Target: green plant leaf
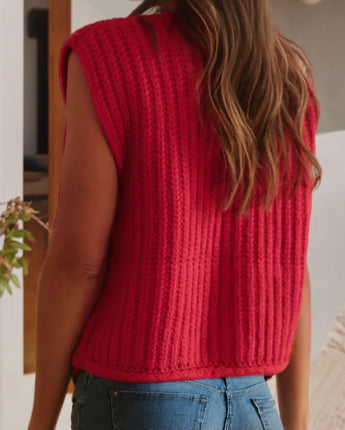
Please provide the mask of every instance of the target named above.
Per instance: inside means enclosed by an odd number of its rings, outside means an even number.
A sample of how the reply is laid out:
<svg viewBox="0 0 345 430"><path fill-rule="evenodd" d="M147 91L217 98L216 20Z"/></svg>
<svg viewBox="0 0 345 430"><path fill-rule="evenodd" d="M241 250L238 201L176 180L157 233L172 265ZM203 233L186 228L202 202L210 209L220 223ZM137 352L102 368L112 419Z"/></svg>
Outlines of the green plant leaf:
<svg viewBox="0 0 345 430"><path fill-rule="evenodd" d="M29 240L35 242L36 242L36 240L32 234L29 230L23 229L22 232L24 233L24 237Z"/></svg>
<svg viewBox="0 0 345 430"><path fill-rule="evenodd" d="M12 240L10 239L5 238L2 251L5 253L11 248L11 244Z"/></svg>
<svg viewBox="0 0 345 430"><path fill-rule="evenodd" d="M23 266L17 261L19 260L15 259L10 263L12 267L16 268L20 268Z"/></svg>
<svg viewBox="0 0 345 430"><path fill-rule="evenodd" d="M6 220L7 224L9 224L16 220L16 215L17 214L13 213L12 214L8 216Z"/></svg>
<svg viewBox="0 0 345 430"><path fill-rule="evenodd" d="M16 241L12 241L12 245L14 248L21 249L29 251L33 250L32 249L31 247L24 243Z"/></svg>
<svg viewBox="0 0 345 430"><path fill-rule="evenodd" d="M6 279L2 278L1 280L0 278L0 285L2 289L2 294L4 290L4 287L12 296L12 291L10 285L9 286L9 281Z"/></svg>
<svg viewBox="0 0 345 430"><path fill-rule="evenodd" d="M20 230L16 228L13 228L8 232L7 237L11 238L14 237L23 237L22 230Z"/></svg>
<svg viewBox="0 0 345 430"><path fill-rule="evenodd" d="M31 218L32 217L28 214L26 214L22 211L20 212L19 213L18 218L21 220L25 221L29 221Z"/></svg>
<svg viewBox="0 0 345 430"><path fill-rule="evenodd" d="M15 255L17 251L16 250L13 246L13 239L6 238L4 241L3 250L5 256L6 254L7 258L9 254L10 253L14 252L14 256Z"/></svg>
<svg viewBox="0 0 345 430"><path fill-rule="evenodd" d="M12 261L16 258L17 250L18 249L8 249L5 253L5 255L10 263L11 265L12 263Z"/></svg>
<svg viewBox="0 0 345 430"><path fill-rule="evenodd" d="M23 268L23 272L25 277L28 273L28 262L26 258L22 257L21 257L18 259L19 265L20 263Z"/></svg>
<svg viewBox="0 0 345 430"><path fill-rule="evenodd" d="M35 239L30 231L25 229L20 230L15 228L13 228L9 233L7 236L8 237L13 238L11 237L18 238L25 238L31 241L36 241L36 239Z"/></svg>
<svg viewBox="0 0 345 430"><path fill-rule="evenodd" d="M16 286L19 288L21 287L20 282L18 278L15 274L12 274L11 276L11 280L14 284Z"/></svg>

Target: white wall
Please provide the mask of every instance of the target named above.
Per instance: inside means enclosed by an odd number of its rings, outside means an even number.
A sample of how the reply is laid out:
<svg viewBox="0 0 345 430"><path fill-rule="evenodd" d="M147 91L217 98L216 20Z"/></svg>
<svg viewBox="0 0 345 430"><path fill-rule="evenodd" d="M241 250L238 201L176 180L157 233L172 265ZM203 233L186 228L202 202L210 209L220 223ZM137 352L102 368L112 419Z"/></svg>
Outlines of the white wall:
<svg viewBox="0 0 345 430"><path fill-rule="evenodd" d="M322 116L320 124L320 133L345 129L345 86L343 82L343 77L345 73L345 61L344 50L345 28L344 24L345 12L345 0L334 0L330 1L324 0L313 6L304 4L300 1L294 0L274 0L272 4L278 29L284 34L298 43L306 52L311 61L317 80L317 88L322 104Z"/></svg>
<svg viewBox="0 0 345 430"><path fill-rule="evenodd" d="M103 19L114 17L125 17L136 7L141 3L138 1L123 0L119 2L112 0L72 0L72 30L76 29L86 24Z"/></svg>
<svg viewBox="0 0 345 430"><path fill-rule="evenodd" d="M0 1L0 43L1 47L0 66L0 202L4 202L11 198L22 194L23 186L23 68L23 7L20 1L12 2ZM6 293L0 300L0 429L6 429L10 428L15 429L23 428L22 414L17 412L26 409L27 395L30 399L32 385L31 378L24 378L22 374L23 364L23 333L22 328L23 320L22 316L23 290L15 290L12 298ZM22 280L21 272L17 271L18 277ZM0 206L1 213L6 207Z"/></svg>
<svg viewBox="0 0 345 430"><path fill-rule="evenodd" d="M1 51L0 62L0 202L22 194L23 112L23 104L22 100L23 94L23 57L22 53L23 45L23 32L21 19L23 14L20 2L10 2L0 1L0 39ZM13 403L16 411L21 409L24 399L17 395L18 387L22 386L25 393L27 386L22 383L21 371L22 367L22 291L16 290L13 297L9 297L6 293L0 300L0 372L1 377L0 392L0 429L11 428L18 428L19 422L12 418L13 425L9 426L10 416L13 412ZM1 213L6 207L0 206ZM21 280L20 271L17 275Z"/></svg>
<svg viewBox="0 0 345 430"><path fill-rule="evenodd" d="M324 174L320 188L314 191L309 244L308 259L310 270L312 297L312 360L316 357L335 322L335 317L343 307L345 302L345 267L344 263L345 247L345 147L345 130L338 132L320 134L317 139L316 154L324 170Z"/></svg>
<svg viewBox="0 0 345 430"><path fill-rule="evenodd" d="M345 176L344 160L345 156L345 131L319 135L317 139L317 154L324 169L324 176L321 188L315 191L311 223L310 242L308 257L312 286L313 326L312 349L312 358L318 352L329 330L333 324L335 316L345 299L345 266L342 260L344 254ZM23 36L23 1L0 1L0 86L0 203L23 193ZM0 430L17 430L26 428L32 406L34 375L23 375L23 290L14 289L13 297L6 294L0 299ZM72 17L73 29L92 21L113 16L125 16L135 7L137 2L123 1L120 6L113 0L106 1L94 0L73 0ZM67 395L56 430L65 430L70 428L70 414L71 396ZM16 272L22 284L21 271Z"/></svg>

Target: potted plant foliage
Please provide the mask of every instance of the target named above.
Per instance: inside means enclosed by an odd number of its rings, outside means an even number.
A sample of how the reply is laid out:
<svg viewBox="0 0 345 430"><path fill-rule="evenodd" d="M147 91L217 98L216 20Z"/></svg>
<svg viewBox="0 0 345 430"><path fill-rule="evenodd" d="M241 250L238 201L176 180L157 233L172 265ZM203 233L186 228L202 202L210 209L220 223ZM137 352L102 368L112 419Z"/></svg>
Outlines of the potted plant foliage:
<svg viewBox="0 0 345 430"><path fill-rule="evenodd" d="M38 222L41 226L50 231L48 224L43 222L37 215L39 212L31 207L32 202L23 202L19 196L4 203L0 203L0 205L6 205L6 210L0 214L0 237L3 237L3 245L0 251L0 298L4 293L6 289L12 295L11 283L19 288L20 284L18 277L13 272L13 268L22 268L25 277L28 273L28 260L22 255L17 254L22 250L32 251L31 247L25 243L17 240L21 238L31 241L36 241L31 232L24 228L19 227L20 221L26 222L32 219Z"/></svg>

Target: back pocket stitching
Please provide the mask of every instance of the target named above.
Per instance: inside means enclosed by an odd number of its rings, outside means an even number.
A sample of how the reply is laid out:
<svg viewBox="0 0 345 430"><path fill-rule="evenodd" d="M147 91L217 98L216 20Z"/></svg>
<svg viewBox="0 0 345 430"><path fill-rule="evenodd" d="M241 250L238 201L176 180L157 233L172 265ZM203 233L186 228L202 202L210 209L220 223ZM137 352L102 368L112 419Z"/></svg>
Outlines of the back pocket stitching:
<svg viewBox="0 0 345 430"><path fill-rule="evenodd" d="M271 430L267 420L266 419L264 413L264 411L261 405L261 402L268 402L270 403L269 408L269 410L274 410L275 408L276 403L273 397L269 397L265 398L251 398L251 400L255 406L256 409L264 429L265 430Z"/></svg>

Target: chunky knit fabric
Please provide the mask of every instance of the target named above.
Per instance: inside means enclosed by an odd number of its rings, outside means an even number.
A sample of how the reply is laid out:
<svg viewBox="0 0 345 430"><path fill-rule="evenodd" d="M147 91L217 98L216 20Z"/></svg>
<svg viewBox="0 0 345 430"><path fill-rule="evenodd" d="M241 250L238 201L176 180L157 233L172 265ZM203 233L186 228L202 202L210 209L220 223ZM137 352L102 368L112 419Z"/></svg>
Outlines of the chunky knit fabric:
<svg viewBox="0 0 345 430"><path fill-rule="evenodd" d="M288 199L288 192L282 187L278 198L268 213L264 213L258 184L248 217L238 217L233 209L222 213L220 206L225 184L224 163L220 150L220 143L202 107L203 122L198 121L194 84L205 60L198 44L184 32L178 16L170 12L103 20L85 26L75 31L65 41L60 52L59 75L63 97L66 102L67 59L71 48L77 53L86 75L92 98L117 166L119 175L119 189L117 209L112 232L111 260L100 298L88 320L72 358L75 373L80 367L98 376L124 381L150 382L260 374L271 375L281 372L288 364L299 313L306 262L312 195L310 183L305 181L299 184L292 198ZM314 153L317 116L311 97L304 124L304 135L307 143Z"/></svg>

